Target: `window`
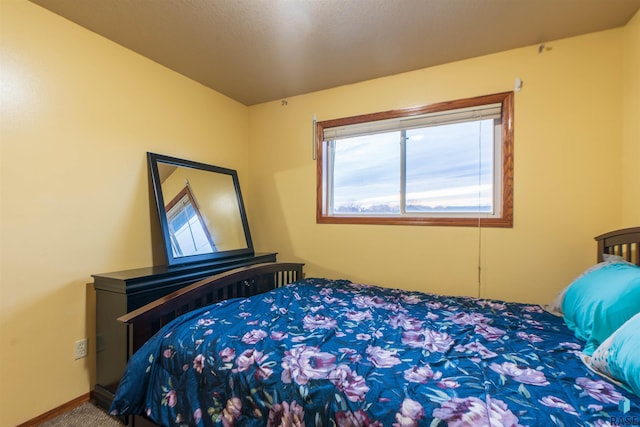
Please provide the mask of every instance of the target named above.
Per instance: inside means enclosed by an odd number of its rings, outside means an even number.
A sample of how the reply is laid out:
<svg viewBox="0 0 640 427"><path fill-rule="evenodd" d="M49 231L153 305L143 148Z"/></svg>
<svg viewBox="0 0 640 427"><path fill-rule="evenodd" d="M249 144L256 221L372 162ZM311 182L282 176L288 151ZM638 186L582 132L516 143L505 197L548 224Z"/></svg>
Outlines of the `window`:
<svg viewBox="0 0 640 427"><path fill-rule="evenodd" d="M187 256L214 252L218 250L211 237L199 211L195 199L188 185L166 206L167 220L172 249L175 256Z"/></svg>
<svg viewBox="0 0 640 427"><path fill-rule="evenodd" d="M513 92L509 92L424 106L319 122L316 127L318 147L317 223L395 224L512 227L513 220Z"/></svg>

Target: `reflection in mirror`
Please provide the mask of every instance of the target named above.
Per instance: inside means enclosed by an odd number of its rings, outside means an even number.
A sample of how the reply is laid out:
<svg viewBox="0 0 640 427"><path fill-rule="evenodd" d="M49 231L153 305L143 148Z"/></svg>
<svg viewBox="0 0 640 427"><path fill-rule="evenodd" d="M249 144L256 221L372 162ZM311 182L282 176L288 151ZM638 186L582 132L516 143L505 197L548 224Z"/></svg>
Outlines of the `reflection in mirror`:
<svg viewBox="0 0 640 427"><path fill-rule="evenodd" d="M205 164L148 153L149 165L152 178L168 262L170 265L182 263L198 262L212 259L245 254L253 255L252 244L236 171Z"/></svg>
<svg viewBox="0 0 640 427"><path fill-rule="evenodd" d="M173 200L166 205L165 209L167 216L170 238L174 256L185 256L205 253L217 251L217 248L212 238L207 226L200 212L194 196L187 180L185 188L179 192Z"/></svg>

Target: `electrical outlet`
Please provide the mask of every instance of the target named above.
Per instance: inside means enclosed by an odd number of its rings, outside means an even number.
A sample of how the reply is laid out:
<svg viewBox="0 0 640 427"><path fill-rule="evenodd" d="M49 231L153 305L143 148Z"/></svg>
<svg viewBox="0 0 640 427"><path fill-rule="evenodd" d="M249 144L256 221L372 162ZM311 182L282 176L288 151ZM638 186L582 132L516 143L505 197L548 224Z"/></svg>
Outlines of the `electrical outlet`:
<svg viewBox="0 0 640 427"><path fill-rule="evenodd" d="M76 360L82 358L87 357L88 351L88 346L87 339L85 338L75 342L75 358Z"/></svg>

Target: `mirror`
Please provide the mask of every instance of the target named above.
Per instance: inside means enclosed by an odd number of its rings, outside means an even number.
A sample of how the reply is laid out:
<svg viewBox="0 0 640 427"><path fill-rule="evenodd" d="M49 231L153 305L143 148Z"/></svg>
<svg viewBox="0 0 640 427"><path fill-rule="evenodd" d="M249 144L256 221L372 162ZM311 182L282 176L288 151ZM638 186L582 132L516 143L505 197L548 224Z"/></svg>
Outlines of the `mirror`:
<svg viewBox="0 0 640 427"><path fill-rule="evenodd" d="M174 265L206 261L240 255L254 255L253 247L236 170L229 169L147 152L150 171L165 249L168 265Z"/></svg>

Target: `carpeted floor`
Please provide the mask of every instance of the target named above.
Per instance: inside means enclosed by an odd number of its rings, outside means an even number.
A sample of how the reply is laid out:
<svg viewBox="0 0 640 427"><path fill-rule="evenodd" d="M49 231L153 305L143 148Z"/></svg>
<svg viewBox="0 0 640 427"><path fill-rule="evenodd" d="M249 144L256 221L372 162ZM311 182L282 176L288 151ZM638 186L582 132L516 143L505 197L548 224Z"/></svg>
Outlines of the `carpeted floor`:
<svg viewBox="0 0 640 427"><path fill-rule="evenodd" d="M70 411L42 424L41 427L92 427L96 426L105 427L122 427L123 425L119 420L108 415L105 411L89 402L90 403L85 403Z"/></svg>

